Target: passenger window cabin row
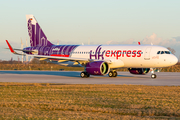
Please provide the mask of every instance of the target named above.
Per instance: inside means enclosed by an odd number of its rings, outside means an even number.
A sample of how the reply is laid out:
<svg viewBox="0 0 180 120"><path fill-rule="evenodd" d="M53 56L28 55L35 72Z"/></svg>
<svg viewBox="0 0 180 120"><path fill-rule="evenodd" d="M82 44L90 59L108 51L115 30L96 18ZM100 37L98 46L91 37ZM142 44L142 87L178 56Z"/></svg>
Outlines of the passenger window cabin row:
<svg viewBox="0 0 180 120"><path fill-rule="evenodd" d="M53 52L53 54L72 54L70 53L75 54L90 54L90 52ZM158 51L157 54L171 54L171 52L169 51ZM133 52L135 53L131 52L133 53L129 52L128 54L137 54L137 52ZM105 52L105 54L109 53L107 54L113 54L111 53L115 54L112 52L106 52L108 53ZM118 54L125 54L128 52L123 52L125 53L121 52L122 53L119 52ZM98 54L102 54L102 52L97 52ZM95 52L91 52L91 54L95 54ZM115 53L116 55L117 53L118 52ZM143 54L143 52L140 53ZM138 54L139 54L139 53L138 52Z"/></svg>
<svg viewBox="0 0 180 120"><path fill-rule="evenodd" d="M53 52L53 54L72 54L70 53L75 54L90 54L90 52ZM135 52L128 52L129 55L130 54L143 54L143 52L139 53ZM117 52L113 53L115 52L105 52L105 54L117 54ZM126 54L127 52L118 52L118 54ZM98 54L102 54L102 52L97 52ZM91 52L91 54L95 54L95 52Z"/></svg>

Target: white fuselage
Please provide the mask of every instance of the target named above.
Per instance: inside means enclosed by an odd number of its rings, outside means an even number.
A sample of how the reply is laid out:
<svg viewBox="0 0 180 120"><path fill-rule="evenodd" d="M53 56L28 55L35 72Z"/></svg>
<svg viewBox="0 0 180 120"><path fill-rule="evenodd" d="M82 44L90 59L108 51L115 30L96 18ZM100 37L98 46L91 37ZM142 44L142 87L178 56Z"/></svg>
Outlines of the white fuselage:
<svg viewBox="0 0 180 120"><path fill-rule="evenodd" d="M177 63L177 58L172 54L167 54L164 52L164 54L161 54L161 51L165 51L169 51L169 50L165 48L160 46L148 45L135 45L123 46L115 45L111 46L103 45L98 48L98 46L79 46L71 53L71 57L78 58L84 58L100 60L109 61L112 63L108 65L110 66L110 68L130 67L131 68L153 68L166 67L171 66ZM156 54L158 53L159 50L160 52L160 54ZM118 55L117 53L118 51Z"/></svg>

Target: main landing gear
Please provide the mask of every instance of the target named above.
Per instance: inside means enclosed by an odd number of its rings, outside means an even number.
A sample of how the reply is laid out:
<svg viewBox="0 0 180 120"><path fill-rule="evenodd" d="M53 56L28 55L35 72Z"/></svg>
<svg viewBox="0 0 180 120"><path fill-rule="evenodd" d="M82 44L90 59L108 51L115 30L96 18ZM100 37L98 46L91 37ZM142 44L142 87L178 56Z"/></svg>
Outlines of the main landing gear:
<svg viewBox="0 0 180 120"><path fill-rule="evenodd" d="M117 73L114 69L113 71L111 71L108 73L109 77L117 77Z"/></svg>
<svg viewBox="0 0 180 120"><path fill-rule="evenodd" d="M91 75L86 72L81 72L80 76L83 78L86 78L91 77L89 76Z"/></svg>
<svg viewBox="0 0 180 120"><path fill-rule="evenodd" d="M108 74L109 77L117 77L117 73L114 69L112 72L111 70ZM86 72L81 72L80 75L82 78L86 78L90 77L90 74Z"/></svg>

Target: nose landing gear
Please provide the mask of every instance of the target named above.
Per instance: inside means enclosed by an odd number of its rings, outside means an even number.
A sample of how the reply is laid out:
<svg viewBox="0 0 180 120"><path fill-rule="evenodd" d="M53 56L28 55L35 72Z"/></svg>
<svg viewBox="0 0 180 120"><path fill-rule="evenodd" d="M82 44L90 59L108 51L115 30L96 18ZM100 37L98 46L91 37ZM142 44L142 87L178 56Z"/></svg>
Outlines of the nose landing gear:
<svg viewBox="0 0 180 120"><path fill-rule="evenodd" d="M154 73L155 69L151 68L150 71L151 69L151 78L154 79L158 76Z"/></svg>
<svg viewBox="0 0 180 120"><path fill-rule="evenodd" d="M158 76L155 74L151 74L151 78L154 79Z"/></svg>

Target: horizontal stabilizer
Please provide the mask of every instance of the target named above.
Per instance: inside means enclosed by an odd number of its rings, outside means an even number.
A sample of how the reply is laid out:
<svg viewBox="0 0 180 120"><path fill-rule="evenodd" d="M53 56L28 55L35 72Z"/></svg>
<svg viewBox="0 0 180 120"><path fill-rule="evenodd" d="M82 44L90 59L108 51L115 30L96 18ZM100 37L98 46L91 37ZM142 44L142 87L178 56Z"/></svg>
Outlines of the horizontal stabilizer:
<svg viewBox="0 0 180 120"><path fill-rule="evenodd" d="M12 49L14 50L26 52L34 52L36 51L29 50L17 49ZM4 48L7 49L11 49L9 48Z"/></svg>

